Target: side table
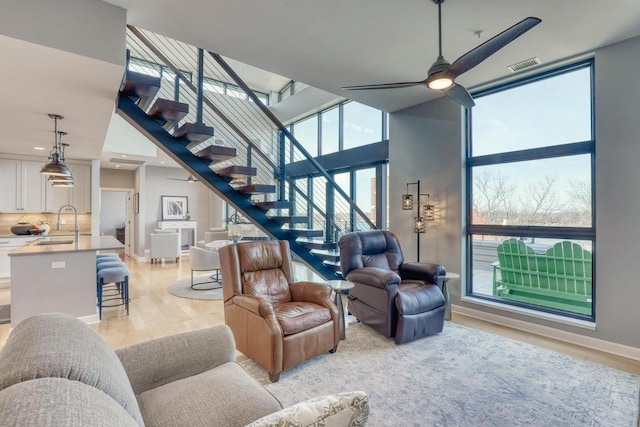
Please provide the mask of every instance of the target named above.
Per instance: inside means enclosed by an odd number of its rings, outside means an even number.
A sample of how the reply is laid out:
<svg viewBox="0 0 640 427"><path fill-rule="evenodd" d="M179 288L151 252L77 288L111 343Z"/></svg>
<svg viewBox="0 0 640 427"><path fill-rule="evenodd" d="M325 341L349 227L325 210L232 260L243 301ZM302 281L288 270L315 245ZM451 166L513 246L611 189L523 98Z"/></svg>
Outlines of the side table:
<svg viewBox="0 0 640 427"><path fill-rule="evenodd" d="M342 305L341 291L349 290L356 286L352 282L344 280L330 280L326 282L331 286L331 287L335 293L335 297L334 301L338 309L339 323L340 337L341 341L345 339L345 317L343 303Z"/></svg>
<svg viewBox="0 0 640 427"><path fill-rule="evenodd" d="M451 305L450 294L448 284L448 280L455 280L460 278L460 274L450 272L446 272L443 283L443 293L445 301L445 320L451 320Z"/></svg>

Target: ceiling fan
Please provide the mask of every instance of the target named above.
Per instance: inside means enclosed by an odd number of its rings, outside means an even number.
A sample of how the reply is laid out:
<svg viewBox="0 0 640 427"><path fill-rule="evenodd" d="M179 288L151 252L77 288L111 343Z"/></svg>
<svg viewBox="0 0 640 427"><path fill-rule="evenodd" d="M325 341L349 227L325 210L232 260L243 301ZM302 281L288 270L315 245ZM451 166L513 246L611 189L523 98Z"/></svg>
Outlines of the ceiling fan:
<svg viewBox="0 0 640 427"><path fill-rule="evenodd" d="M200 181L196 179L191 175L189 175L187 179L172 178L168 178L168 179L180 181L184 181L189 183L198 182Z"/></svg>
<svg viewBox="0 0 640 427"><path fill-rule="evenodd" d="M442 90L445 94L458 103L467 108L472 108L475 104L467 89L460 85L455 83L455 78L468 71L541 22L540 18L532 17L526 18L463 55L451 64L442 56L442 39L441 6L445 0L432 0L438 7L438 26L439 56L429 69L427 78L421 81L353 86L342 87L346 90L367 90L401 88L425 84L430 89Z"/></svg>

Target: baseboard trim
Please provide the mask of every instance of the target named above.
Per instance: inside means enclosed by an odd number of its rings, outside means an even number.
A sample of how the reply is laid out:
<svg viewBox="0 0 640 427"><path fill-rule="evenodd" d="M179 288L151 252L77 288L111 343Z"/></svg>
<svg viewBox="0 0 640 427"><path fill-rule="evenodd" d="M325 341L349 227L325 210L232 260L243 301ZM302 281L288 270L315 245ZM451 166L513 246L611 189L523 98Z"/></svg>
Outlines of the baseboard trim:
<svg viewBox="0 0 640 427"><path fill-rule="evenodd" d="M95 315L83 316L78 318L88 324L92 324L99 323L100 321L98 314L93 314Z"/></svg>
<svg viewBox="0 0 640 427"><path fill-rule="evenodd" d="M133 258L136 262L141 263L147 262L146 261L146 256L138 256L137 254L133 254Z"/></svg>
<svg viewBox="0 0 640 427"><path fill-rule="evenodd" d="M467 307L456 305L452 305L452 312L496 324L531 333L569 343L595 350L631 359L640 361L640 348L633 347L607 341L545 326L535 324L521 320L482 311Z"/></svg>

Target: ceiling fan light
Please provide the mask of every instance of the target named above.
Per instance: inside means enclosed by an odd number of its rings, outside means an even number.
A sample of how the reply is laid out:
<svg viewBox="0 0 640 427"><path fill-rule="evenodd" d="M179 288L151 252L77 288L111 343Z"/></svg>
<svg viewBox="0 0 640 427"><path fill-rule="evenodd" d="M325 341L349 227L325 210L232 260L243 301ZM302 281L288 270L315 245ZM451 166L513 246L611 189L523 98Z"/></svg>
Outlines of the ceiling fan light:
<svg viewBox="0 0 640 427"><path fill-rule="evenodd" d="M441 90L446 89L452 86L454 81L450 78L446 76L438 76L432 79L428 79L427 83L427 87L431 89Z"/></svg>

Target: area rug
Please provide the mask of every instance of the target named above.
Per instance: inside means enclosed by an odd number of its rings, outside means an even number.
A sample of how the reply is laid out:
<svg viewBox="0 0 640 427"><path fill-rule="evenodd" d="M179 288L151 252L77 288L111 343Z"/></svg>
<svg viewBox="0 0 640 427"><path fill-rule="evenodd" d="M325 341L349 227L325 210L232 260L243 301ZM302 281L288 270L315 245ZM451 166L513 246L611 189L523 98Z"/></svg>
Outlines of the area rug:
<svg viewBox="0 0 640 427"><path fill-rule="evenodd" d="M278 383L269 383L267 371L251 360L242 361L242 366L286 406L317 396L352 390L364 390L368 395L372 406L368 426L637 426L640 377L541 348L456 324L447 322L443 333L399 346L362 324L348 326L346 340L341 341L335 354L324 354L282 373Z"/></svg>
<svg viewBox="0 0 640 427"><path fill-rule="evenodd" d="M219 282L211 283L204 283L212 281L211 274L208 275L202 275L194 276L194 286L203 288L216 287L216 289L204 290L197 290L191 289L191 278L189 277L180 279L172 284L167 289L167 291L172 294L179 297L192 299L213 300L223 300L221 285Z"/></svg>
<svg viewBox="0 0 640 427"><path fill-rule="evenodd" d="M11 319L11 308L10 304L6 304L8 305L0 305L0 324L10 323Z"/></svg>

